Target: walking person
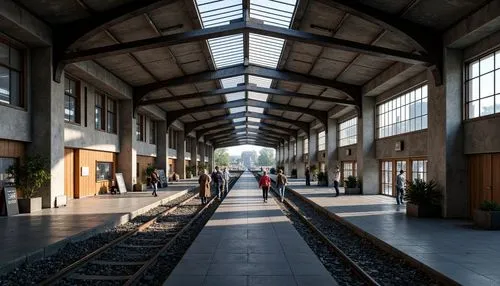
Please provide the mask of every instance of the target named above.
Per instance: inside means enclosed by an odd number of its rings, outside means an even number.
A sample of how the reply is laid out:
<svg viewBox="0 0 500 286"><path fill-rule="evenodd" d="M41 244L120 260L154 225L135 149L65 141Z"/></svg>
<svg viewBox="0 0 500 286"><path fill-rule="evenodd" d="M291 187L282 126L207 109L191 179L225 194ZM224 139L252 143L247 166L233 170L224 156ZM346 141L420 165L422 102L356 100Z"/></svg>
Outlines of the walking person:
<svg viewBox="0 0 500 286"><path fill-rule="evenodd" d="M214 189L214 191L218 199L222 199L220 198L222 197L221 190L223 186L223 178L222 174L219 170L218 166L216 166L214 171L212 172L211 177L213 183Z"/></svg>
<svg viewBox="0 0 500 286"><path fill-rule="evenodd" d="M229 186L230 174L226 167L225 169L224 167L223 174L223 189L224 197L226 197L229 191Z"/></svg>
<svg viewBox="0 0 500 286"><path fill-rule="evenodd" d="M155 168L151 174L151 180L153 188L153 192L152 195L156 197L157 197L157 193L159 177L157 172L157 168L156 170Z"/></svg>
<svg viewBox="0 0 500 286"><path fill-rule="evenodd" d="M337 198L340 194L339 193L339 187L340 175L340 171L339 166L336 166L333 175L334 173L334 188L336 192L335 198L336 196Z"/></svg>
<svg viewBox="0 0 500 286"><path fill-rule="evenodd" d="M269 189L271 185L271 180L266 171L264 171L262 176L259 181L259 188L262 188L263 198L263 199L265 203L267 202Z"/></svg>
<svg viewBox="0 0 500 286"><path fill-rule="evenodd" d="M211 191L210 187L211 179L205 172L206 171L200 171L200 174L198 182L199 182L199 195L202 204L206 204L207 202L207 198L211 196Z"/></svg>
<svg viewBox="0 0 500 286"><path fill-rule="evenodd" d="M306 167L305 174L306 182L306 186L310 186L310 171L309 167Z"/></svg>
<svg viewBox="0 0 500 286"><path fill-rule="evenodd" d="M277 187L281 198L281 202L283 202L284 201L286 185L287 185L287 177L283 174L283 170L280 169L278 173L276 183L277 181Z"/></svg>
<svg viewBox="0 0 500 286"><path fill-rule="evenodd" d="M405 180L404 170L400 170L400 172L397 176L396 181L396 186L397 192L396 197L397 205L404 204L403 199L404 196Z"/></svg>

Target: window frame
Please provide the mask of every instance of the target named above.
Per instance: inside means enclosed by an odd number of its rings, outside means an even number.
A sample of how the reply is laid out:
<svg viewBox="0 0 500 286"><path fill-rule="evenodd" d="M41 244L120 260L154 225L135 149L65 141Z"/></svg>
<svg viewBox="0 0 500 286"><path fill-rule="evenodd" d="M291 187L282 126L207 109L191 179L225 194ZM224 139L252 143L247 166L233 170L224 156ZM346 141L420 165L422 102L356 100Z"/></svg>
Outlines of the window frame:
<svg viewBox="0 0 500 286"><path fill-rule="evenodd" d="M304 138L303 141L303 154L309 154L309 138Z"/></svg>
<svg viewBox="0 0 500 286"><path fill-rule="evenodd" d="M73 77L65 74L64 79L64 103L66 106L66 98L70 98L74 99L74 104L75 108L74 113L74 121L70 119L66 119L66 114L64 114L64 119L65 123L75 124L80 125L81 123L81 108L80 87L80 81ZM66 80L73 81L74 83L75 94L70 94L66 92Z"/></svg>
<svg viewBox="0 0 500 286"><path fill-rule="evenodd" d="M107 114L107 106L106 104L107 98L105 94L99 92L95 92L94 97L94 113L95 129L101 131L106 131L107 127L106 112ZM100 113L99 120L99 127L98 124L98 109Z"/></svg>
<svg viewBox="0 0 500 286"><path fill-rule="evenodd" d="M113 180L114 174L114 167L113 162L105 161L96 161L95 170L95 176L96 182L110 181ZM98 175L97 168L99 165L100 164L109 164L110 168L110 177L108 178L98 178Z"/></svg>
<svg viewBox="0 0 500 286"><path fill-rule="evenodd" d="M144 131L145 127L145 116L141 114L137 114L136 121L136 141L141 142L146 142L146 135Z"/></svg>
<svg viewBox="0 0 500 286"><path fill-rule="evenodd" d="M7 69L9 74L9 103L4 102L0 101L0 105L8 106L8 107L26 110L27 108L26 88L25 83L27 72L28 52L27 47L13 40L6 38L0 34L0 44L3 44L7 46L9 55L9 64L0 63L0 67L3 67ZM11 88L12 84L12 71L18 73L18 104L12 104ZM19 53L19 62L20 69L16 67L11 64L11 50L13 49Z"/></svg>
<svg viewBox="0 0 500 286"><path fill-rule="evenodd" d="M396 196L396 180L399 173L400 169L397 164L399 162L404 162L406 166L405 170L406 180L409 181L414 181L415 178L413 176L413 162L422 162L424 172L417 172L424 174L424 180L428 180L428 158L424 157L411 157L409 158L401 158L387 159L383 159L379 161L379 176L380 174L379 183L379 194L393 197ZM389 183L384 182L383 164L383 163L390 162L392 170L391 168L390 172L391 178L391 182ZM384 193L384 184L392 186L391 194Z"/></svg>
<svg viewBox="0 0 500 286"><path fill-rule="evenodd" d="M156 145L157 143L157 122L154 120L150 119L149 122L149 126L148 143L151 144Z"/></svg>
<svg viewBox="0 0 500 286"><path fill-rule="evenodd" d="M318 135L317 134L318 147L318 151L325 151L326 149L326 131L324 130L322 131L317 133Z"/></svg>
<svg viewBox="0 0 500 286"><path fill-rule="evenodd" d="M105 128L107 133L116 134L117 134L117 122L118 118L117 114L118 114L117 110L118 106L117 100L114 99L108 96L106 96L106 121ZM110 110L110 106L113 106L113 110ZM109 118L114 118L111 122ZM110 126L110 121L111 123L112 121L112 126Z"/></svg>
<svg viewBox="0 0 500 286"><path fill-rule="evenodd" d="M357 144L357 128L358 120L357 116L354 116L339 123L338 125L338 129L339 147L343 147ZM349 130L354 130L354 134L347 136L348 133L352 131Z"/></svg>

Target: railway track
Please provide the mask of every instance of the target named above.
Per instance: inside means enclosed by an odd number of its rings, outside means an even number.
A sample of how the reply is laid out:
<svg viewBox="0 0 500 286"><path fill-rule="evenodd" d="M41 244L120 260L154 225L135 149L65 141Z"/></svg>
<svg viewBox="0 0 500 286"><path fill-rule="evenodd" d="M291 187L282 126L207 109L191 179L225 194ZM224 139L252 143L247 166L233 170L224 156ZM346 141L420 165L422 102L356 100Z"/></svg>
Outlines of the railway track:
<svg viewBox="0 0 500 286"><path fill-rule="evenodd" d="M275 196L273 196L278 204L291 220L316 254L321 257L323 263L340 285L444 285L448 283L438 282L439 277L435 277L432 273L424 272L411 265L403 258L393 256L372 243L366 238L354 233L337 221L326 215L324 211L318 209L299 194L292 190L288 189L283 203L278 199L279 195L274 185L271 189ZM339 270L338 260L343 264L345 269L353 276L346 278L344 272ZM336 261L331 263L331 257L326 258L323 246L327 248ZM314 238L304 237L305 233L299 224L303 225ZM330 263L335 265L326 265Z"/></svg>
<svg viewBox="0 0 500 286"><path fill-rule="evenodd" d="M133 230L119 237L71 264L52 276L41 282L40 285L134 285L139 283L143 275L154 266L163 253L176 246L176 240L180 238L185 239L185 233L192 231L191 227L207 209L217 207L219 201L213 196L206 205L201 205L197 196L191 196L177 205L170 208L160 213ZM230 188L234 185L239 176L231 179ZM189 244L193 241L195 237L191 237Z"/></svg>

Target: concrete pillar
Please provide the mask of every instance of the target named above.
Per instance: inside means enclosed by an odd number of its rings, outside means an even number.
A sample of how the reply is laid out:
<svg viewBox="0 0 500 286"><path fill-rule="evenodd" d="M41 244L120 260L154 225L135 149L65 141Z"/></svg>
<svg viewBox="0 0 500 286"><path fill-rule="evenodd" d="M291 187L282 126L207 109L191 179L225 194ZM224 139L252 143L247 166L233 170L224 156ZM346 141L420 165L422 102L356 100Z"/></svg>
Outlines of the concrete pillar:
<svg viewBox="0 0 500 286"><path fill-rule="evenodd" d="M206 146L204 142L198 142L198 148L200 156L200 163L204 165L206 165L205 160L206 153L205 146Z"/></svg>
<svg viewBox="0 0 500 286"><path fill-rule="evenodd" d="M165 173L168 174L168 135L167 122L165 121L158 121L157 124L157 151L156 164L156 168L165 170Z"/></svg>
<svg viewBox="0 0 500 286"><path fill-rule="evenodd" d="M136 120L133 116L133 105L132 100L122 100L119 104L119 126L120 148L120 152L118 155L118 163L117 172L123 174L123 176L127 190L133 190L133 186L136 182L136 170L137 166L136 145Z"/></svg>
<svg viewBox="0 0 500 286"><path fill-rule="evenodd" d="M184 131L181 131L177 132L177 157L175 171L179 176L180 179L184 179L186 178L185 153L185 145L186 147L185 140L185 135Z"/></svg>
<svg viewBox="0 0 500 286"><path fill-rule="evenodd" d="M375 147L375 97L362 97L362 117L358 119L357 132L358 136L357 155L358 176L361 181L362 191L363 194L379 194L379 165L376 158Z"/></svg>
<svg viewBox="0 0 500 286"><path fill-rule="evenodd" d="M436 88L432 74L428 71L428 146L432 146L428 152L428 180L435 179L443 193L443 216L449 218L467 217L468 213L467 207L468 203L466 160L463 144L464 140L462 121L462 81L463 55L460 50L450 49L445 49L444 66L444 84Z"/></svg>
<svg viewBox="0 0 500 286"><path fill-rule="evenodd" d="M49 208L55 207L55 201L57 196L64 195L64 76L60 83L52 81L52 52L51 48L39 48L31 50L31 73L32 77L31 102L30 109L32 113L32 142L29 146L28 153L32 155L39 155L47 159L49 165L51 177L47 187L39 191L42 197L42 207Z"/></svg>
<svg viewBox="0 0 500 286"><path fill-rule="evenodd" d="M279 143L277 151L277 166L275 167L279 168L281 165L282 156L281 153L282 149L281 148L281 143Z"/></svg>
<svg viewBox="0 0 500 286"><path fill-rule="evenodd" d="M284 144L284 165L283 163L284 169L284 175L285 173L288 177L290 175L289 162L289 148L290 142L288 141L287 140Z"/></svg>
<svg viewBox="0 0 500 286"><path fill-rule="evenodd" d="M313 129L310 129L309 142L309 165L310 167L314 165L319 168L319 166L317 158L317 154L318 146L317 147L318 141L318 134L317 130Z"/></svg>
<svg viewBox="0 0 500 286"><path fill-rule="evenodd" d="M337 136L337 119L328 119L326 131L326 155L327 159L326 163L326 167L328 178L328 182L329 186L333 186L335 166L339 165L338 159Z"/></svg>
<svg viewBox="0 0 500 286"><path fill-rule="evenodd" d="M211 171L215 168L214 155L214 149L212 145L208 145L208 155L209 159L210 171Z"/></svg>
<svg viewBox="0 0 500 286"><path fill-rule="evenodd" d="M295 158L296 167L297 171L297 178L305 178L305 164L303 161L303 154L304 156L303 149L304 148L303 141L303 137L298 137L296 138L297 146L297 154Z"/></svg>
<svg viewBox="0 0 500 286"><path fill-rule="evenodd" d="M198 169L197 154L198 156L198 145L195 137L193 138L189 138L190 141L191 139L191 150L190 148L191 159L190 164L196 168L196 170ZM197 170L194 174L195 176L197 175Z"/></svg>

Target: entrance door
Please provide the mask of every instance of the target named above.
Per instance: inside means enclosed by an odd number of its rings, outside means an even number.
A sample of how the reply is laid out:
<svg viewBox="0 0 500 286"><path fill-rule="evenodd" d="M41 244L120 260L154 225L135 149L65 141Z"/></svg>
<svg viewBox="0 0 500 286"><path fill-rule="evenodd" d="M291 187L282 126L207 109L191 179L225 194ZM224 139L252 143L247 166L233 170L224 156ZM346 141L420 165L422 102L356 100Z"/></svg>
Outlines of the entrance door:
<svg viewBox="0 0 500 286"><path fill-rule="evenodd" d="M469 156L468 164L469 192L469 215L472 215L474 209L478 208L482 202L486 200L490 201L492 200L500 204L500 176L497 175L500 174L500 153L495 154L481 154Z"/></svg>
<svg viewBox="0 0 500 286"><path fill-rule="evenodd" d="M74 150L65 148L64 153L64 161L65 175L64 194L66 195L67 199L73 199L74 197L74 185L75 179L74 181L75 176L74 167L75 163L74 158Z"/></svg>

